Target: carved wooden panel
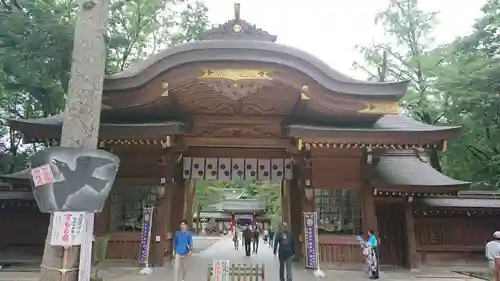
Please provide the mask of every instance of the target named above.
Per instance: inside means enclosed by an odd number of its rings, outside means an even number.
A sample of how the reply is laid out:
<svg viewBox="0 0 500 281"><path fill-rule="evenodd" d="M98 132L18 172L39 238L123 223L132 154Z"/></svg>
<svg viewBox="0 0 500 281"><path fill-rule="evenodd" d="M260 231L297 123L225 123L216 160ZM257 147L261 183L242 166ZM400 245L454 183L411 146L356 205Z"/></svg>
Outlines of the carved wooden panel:
<svg viewBox="0 0 500 281"><path fill-rule="evenodd" d="M270 159L258 159L258 180L261 181L269 181L270 179Z"/></svg>
<svg viewBox="0 0 500 281"><path fill-rule="evenodd" d="M205 175L205 158L193 158L192 161L192 169L191 178L194 179L204 179Z"/></svg>
<svg viewBox="0 0 500 281"><path fill-rule="evenodd" d="M244 179L245 163L245 159L243 158L235 158L233 159L232 160L232 178L233 180L240 179Z"/></svg>
<svg viewBox="0 0 500 281"><path fill-rule="evenodd" d="M282 118L264 118L262 117L256 118L241 116L233 116L229 118L225 117L224 118L202 115L194 117L194 126L192 130L189 134L190 136L213 137L240 137L257 138L280 137L282 136Z"/></svg>
<svg viewBox="0 0 500 281"><path fill-rule="evenodd" d="M271 181L275 182L283 180L284 176L284 159L272 159L271 162Z"/></svg>
<svg viewBox="0 0 500 281"><path fill-rule="evenodd" d="M217 180L218 178L218 159L216 158L207 158L205 164L205 179L208 180Z"/></svg>
<svg viewBox="0 0 500 281"><path fill-rule="evenodd" d="M257 159L253 158L248 158L246 159L245 160L245 179L248 180L257 180Z"/></svg>
<svg viewBox="0 0 500 281"><path fill-rule="evenodd" d="M326 158L313 157L311 160L312 169L311 170L311 179L312 183L315 188L330 188L334 187L343 188L353 186L357 183L361 182L362 177L361 162L362 164L361 158L351 157L338 157Z"/></svg>
<svg viewBox="0 0 500 281"><path fill-rule="evenodd" d="M248 95L253 94L260 90L264 86L259 84L252 81L237 82L227 81L208 81L202 82L209 86L216 91L234 101L238 100Z"/></svg>
<svg viewBox="0 0 500 281"><path fill-rule="evenodd" d="M231 159L229 158L219 158L219 168L218 172L219 180L230 180L231 178Z"/></svg>

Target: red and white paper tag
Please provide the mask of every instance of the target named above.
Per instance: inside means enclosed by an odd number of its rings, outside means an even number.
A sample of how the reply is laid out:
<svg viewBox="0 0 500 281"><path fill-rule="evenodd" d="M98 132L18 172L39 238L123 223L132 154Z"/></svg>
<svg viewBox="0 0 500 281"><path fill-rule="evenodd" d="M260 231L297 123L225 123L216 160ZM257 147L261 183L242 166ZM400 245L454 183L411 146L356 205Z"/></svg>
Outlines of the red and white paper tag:
<svg viewBox="0 0 500 281"><path fill-rule="evenodd" d="M51 169L50 164L46 164L39 167L33 168L31 170L31 176L33 180L34 186L35 188L44 185L51 184L55 182L55 179Z"/></svg>

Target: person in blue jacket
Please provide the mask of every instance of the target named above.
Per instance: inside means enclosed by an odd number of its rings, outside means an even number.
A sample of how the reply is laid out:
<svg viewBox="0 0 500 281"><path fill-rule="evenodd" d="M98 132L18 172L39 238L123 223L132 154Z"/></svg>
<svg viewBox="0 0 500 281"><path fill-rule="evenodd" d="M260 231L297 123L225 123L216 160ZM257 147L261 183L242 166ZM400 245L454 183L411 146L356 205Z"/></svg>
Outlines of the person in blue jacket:
<svg viewBox="0 0 500 281"><path fill-rule="evenodd" d="M174 267L174 281L182 281L186 280L186 268L187 258L191 256L193 247L192 233L188 230L187 223L184 219L180 225L180 231L176 231L173 238L173 245Z"/></svg>
<svg viewBox="0 0 500 281"><path fill-rule="evenodd" d="M366 248L368 250L367 255L367 262L369 267L369 271L370 279L379 279L379 273L380 269L379 262L379 255L378 240L373 229L369 229L367 232L368 240L365 242L361 242L362 246Z"/></svg>

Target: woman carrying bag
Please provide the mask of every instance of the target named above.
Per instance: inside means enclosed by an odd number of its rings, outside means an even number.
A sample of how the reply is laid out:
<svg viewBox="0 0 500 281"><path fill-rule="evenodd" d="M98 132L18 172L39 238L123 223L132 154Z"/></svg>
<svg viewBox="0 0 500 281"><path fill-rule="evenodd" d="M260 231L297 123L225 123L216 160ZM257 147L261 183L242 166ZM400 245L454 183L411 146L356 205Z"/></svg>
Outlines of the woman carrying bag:
<svg viewBox="0 0 500 281"><path fill-rule="evenodd" d="M359 237L360 242L363 250L363 254L366 258L366 260L368 267L368 273L371 279L379 279L379 255L378 242L373 230L371 229L367 230L368 240L365 242Z"/></svg>

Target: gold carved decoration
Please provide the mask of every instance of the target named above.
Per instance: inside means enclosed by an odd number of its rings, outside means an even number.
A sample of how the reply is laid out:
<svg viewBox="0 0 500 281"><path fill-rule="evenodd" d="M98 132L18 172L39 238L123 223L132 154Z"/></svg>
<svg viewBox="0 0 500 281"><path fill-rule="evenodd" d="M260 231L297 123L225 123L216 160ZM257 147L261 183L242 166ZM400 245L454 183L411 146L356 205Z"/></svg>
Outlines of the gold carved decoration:
<svg viewBox="0 0 500 281"><path fill-rule="evenodd" d="M214 81L207 82L203 82L216 91L223 94L229 98L233 100L237 100L242 98L250 94L256 93L262 86L258 84L246 83L242 83Z"/></svg>
<svg viewBox="0 0 500 281"><path fill-rule="evenodd" d="M309 92L309 88L308 85L303 85L301 88L300 99L303 100L310 100L310 97L306 94Z"/></svg>
<svg viewBox="0 0 500 281"><path fill-rule="evenodd" d="M169 92L168 88L169 90L168 84L167 82L163 82L162 85L162 87L164 91L161 96L164 97L168 97L169 93Z"/></svg>
<svg viewBox="0 0 500 281"><path fill-rule="evenodd" d="M398 103L397 102L387 101L364 101L363 103L365 107L364 109L358 111L359 113L378 114L390 114L395 115L399 113Z"/></svg>
<svg viewBox="0 0 500 281"><path fill-rule="evenodd" d="M253 138L271 137L275 136L271 133L254 128L231 127L221 128L217 130L213 131L208 130L201 133L201 136L206 137L242 137Z"/></svg>
<svg viewBox="0 0 500 281"><path fill-rule="evenodd" d="M199 78L202 79L212 78L221 79L228 79L233 81L244 80L271 80L273 79L267 75L269 71L260 69L243 69L221 68L217 68L215 69L202 69L203 73Z"/></svg>

